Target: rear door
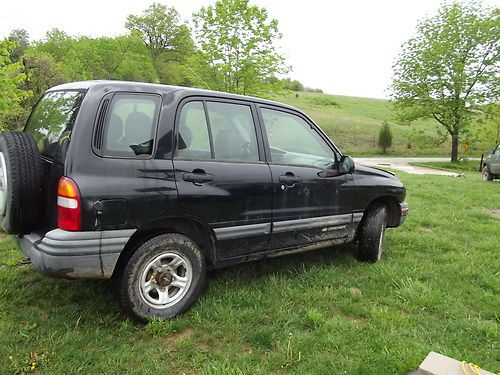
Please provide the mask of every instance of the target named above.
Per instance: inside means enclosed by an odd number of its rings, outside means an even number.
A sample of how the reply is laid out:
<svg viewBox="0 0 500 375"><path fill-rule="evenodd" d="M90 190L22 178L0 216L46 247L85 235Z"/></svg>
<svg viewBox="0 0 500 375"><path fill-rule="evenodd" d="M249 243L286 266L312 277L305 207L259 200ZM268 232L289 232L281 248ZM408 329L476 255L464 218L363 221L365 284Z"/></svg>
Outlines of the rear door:
<svg viewBox="0 0 500 375"><path fill-rule="evenodd" d="M176 153L174 157L175 176L179 197L181 213L198 219L208 224L213 230L216 238L217 257L226 259L267 250L271 227L272 197L273 184L269 167L263 160L262 134L256 131L255 122L257 116L255 106L250 102L205 98L190 98L179 105L176 117Z"/></svg>
<svg viewBox="0 0 500 375"><path fill-rule="evenodd" d="M51 229L57 227L57 209L56 198L58 182L64 171L64 164L73 129L80 106L86 91L71 90L47 92L41 99L31 113L24 131L33 136L40 152L42 157L43 176L42 195L44 202L40 205L43 209L43 229Z"/></svg>
<svg viewBox="0 0 500 375"><path fill-rule="evenodd" d="M260 110L266 147L273 180L273 228L269 249L298 247L325 241L346 239L352 227L353 181L350 174L340 175L337 171L338 155L323 135L309 119L297 112L270 106L261 106Z"/></svg>

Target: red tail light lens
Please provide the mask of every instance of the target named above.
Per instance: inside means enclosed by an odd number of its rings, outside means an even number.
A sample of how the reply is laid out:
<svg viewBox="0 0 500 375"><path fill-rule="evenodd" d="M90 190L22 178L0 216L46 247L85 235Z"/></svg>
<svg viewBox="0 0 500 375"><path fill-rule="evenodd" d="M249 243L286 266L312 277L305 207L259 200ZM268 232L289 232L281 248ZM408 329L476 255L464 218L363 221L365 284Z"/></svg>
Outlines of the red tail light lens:
<svg viewBox="0 0 500 375"><path fill-rule="evenodd" d="M67 177L63 177L59 180L57 196L57 205L58 227L65 230L74 231L81 230L81 208L80 193L78 187L74 181Z"/></svg>

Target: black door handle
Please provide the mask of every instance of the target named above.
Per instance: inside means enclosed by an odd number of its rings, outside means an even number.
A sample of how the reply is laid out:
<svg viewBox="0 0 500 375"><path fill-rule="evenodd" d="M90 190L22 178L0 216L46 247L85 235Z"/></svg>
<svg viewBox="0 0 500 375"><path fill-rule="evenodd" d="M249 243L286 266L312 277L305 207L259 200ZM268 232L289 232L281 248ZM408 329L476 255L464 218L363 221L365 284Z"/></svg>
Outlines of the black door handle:
<svg viewBox="0 0 500 375"><path fill-rule="evenodd" d="M287 173L284 175L279 176L279 181L286 184L287 185L293 185L299 182L300 182L300 178L296 176L291 173Z"/></svg>
<svg viewBox="0 0 500 375"><path fill-rule="evenodd" d="M183 180L197 184L200 184L212 181L214 180L214 176L209 174L203 173L184 173L183 176Z"/></svg>

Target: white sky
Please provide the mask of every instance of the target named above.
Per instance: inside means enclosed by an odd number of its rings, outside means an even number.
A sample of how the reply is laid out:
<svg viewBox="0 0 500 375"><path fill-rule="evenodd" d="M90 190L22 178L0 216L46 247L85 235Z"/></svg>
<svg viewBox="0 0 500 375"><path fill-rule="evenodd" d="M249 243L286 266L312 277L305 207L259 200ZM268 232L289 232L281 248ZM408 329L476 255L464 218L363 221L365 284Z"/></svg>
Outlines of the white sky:
<svg viewBox="0 0 500 375"><path fill-rule="evenodd" d="M401 44L413 35L418 19L435 13L441 4L441 0L250 0L250 3L266 8L272 18L277 18L283 38L280 44L289 64L294 68L290 76L311 87L318 87L331 94L382 98L387 97L385 92L390 82L393 62L399 52ZM31 39L42 39L48 29L57 27L71 35L114 36L125 33L124 23L127 15L140 13L151 4L154 0L87 0L81 1L55 0L27 0L19 1L3 0L0 9L0 38L6 37L13 28L24 28L29 32ZM156 0L162 3L176 8L185 20L190 19L192 13L201 7L214 2L214 0ZM500 0L483 0L487 5L500 6Z"/></svg>

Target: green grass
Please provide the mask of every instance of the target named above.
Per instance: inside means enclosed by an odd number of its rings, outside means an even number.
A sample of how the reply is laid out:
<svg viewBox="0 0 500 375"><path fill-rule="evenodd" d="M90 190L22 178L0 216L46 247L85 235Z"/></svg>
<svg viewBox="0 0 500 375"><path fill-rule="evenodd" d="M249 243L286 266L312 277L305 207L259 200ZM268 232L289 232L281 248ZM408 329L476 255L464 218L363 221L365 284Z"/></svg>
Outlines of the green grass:
<svg viewBox="0 0 500 375"><path fill-rule="evenodd" d="M36 273L30 265L19 265L22 257L9 238L0 242L0 374L13 373L33 368L39 373L158 373L163 372L195 374L403 374L417 367L429 351L433 350L461 360L466 359L494 372L500 370L499 351L500 261L498 256L500 197L499 182L482 182L479 173L466 173L466 178L399 174L407 186L410 215L403 227L387 231L384 259L373 265L360 263L354 259L349 246L266 260L214 271L210 275L208 288L197 304L186 314L168 322L155 320L147 325L133 323L120 310L106 281L71 281L46 278Z"/></svg>
<svg viewBox="0 0 500 375"><path fill-rule="evenodd" d="M292 105L306 112L331 138L342 151L353 156L376 155L381 152L377 145L378 133L383 120L389 122L393 136L393 146L389 150L389 155L410 156L449 156L451 149L451 144L449 140L443 143L436 130L438 126L437 122L433 120L419 120L410 126L395 124L392 105L388 100L327 95L323 94L304 92L284 92L274 97L275 100ZM472 128L475 138L469 150L470 155L477 156L494 146L494 142L496 131L496 124L491 121L481 125L474 123ZM464 147L460 146L459 153L463 152Z"/></svg>
<svg viewBox="0 0 500 375"><path fill-rule="evenodd" d="M444 170L454 172L466 172L464 171L474 172L479 171L480 160L461 160L463 161L451 162L421 162L409 163L412 165L432 168Z"/></svg>

